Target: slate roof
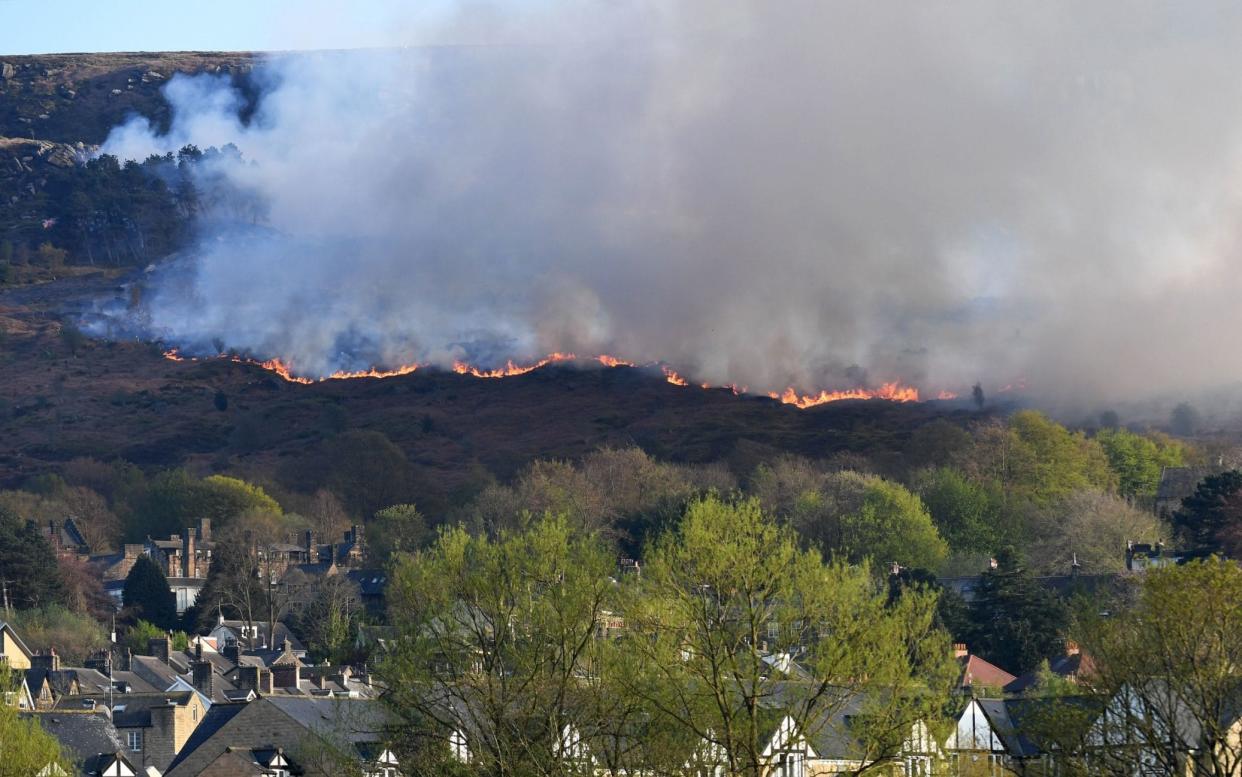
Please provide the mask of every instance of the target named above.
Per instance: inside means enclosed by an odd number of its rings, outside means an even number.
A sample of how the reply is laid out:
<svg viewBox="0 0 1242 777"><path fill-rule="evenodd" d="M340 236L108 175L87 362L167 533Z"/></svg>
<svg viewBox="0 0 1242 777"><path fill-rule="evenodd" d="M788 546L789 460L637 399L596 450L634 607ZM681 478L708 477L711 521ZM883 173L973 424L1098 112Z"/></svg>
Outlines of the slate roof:
<svg viewBox="0 0 1242 777"><path fill-rule="evenodd" d="M1156 496L1156 501L1166 501L1171 500L1179 502L1186 497L1194 493L1199 483L1206 477L1222 471L1219 467L1199 467L1167 467L1162 470Z"/></svg>
<svg viewBox="0 0 1242 777"><path fill-rule="evenodd" d="M89 758L104 753L112 753L122 749L123 745L121 738L113 724L103 712L94 712L67 710L35 713L29 716L37 720L42 728L57 739L77 763L83 763Z"/></svg>
<svg viewBox="0 0 1242 777"><path fill-rule="evenodd" d="M360 594L366 597L383 596L387 585L387 574L384 570L370 569L358 569L348 571L347 577L359 586Z"/></svg>
<svg viewBox="0 0 1242 777"><path fill-rule="evenodd" d="M225 727L240 713L248 707L248 702L227 703L213 704L186 741L170 765L166 773L171 773L174 769Z"/></svg>
<svg viewBox="0 0 1242 777"><path fill-rule="evenodd" d="M118 728L147 727L151 725L151 708L166 706L171 702L178 705L189 704L195 695L195 691L171 691L173 692L116 694L112 696L113 709L112 722ZM56 704L56 711L65 710L80 709L84 700L93 700L105 709L109 701L108 694L83 694L78 696L66 697Z"/></svg>

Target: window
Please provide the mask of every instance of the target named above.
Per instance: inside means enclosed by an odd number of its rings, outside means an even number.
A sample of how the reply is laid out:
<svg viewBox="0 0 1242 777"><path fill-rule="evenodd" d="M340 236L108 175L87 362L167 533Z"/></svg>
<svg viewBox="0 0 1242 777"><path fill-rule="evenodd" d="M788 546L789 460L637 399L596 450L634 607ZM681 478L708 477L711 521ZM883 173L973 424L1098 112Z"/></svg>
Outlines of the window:
<svg viewBox="0 0 1242 777"><path fill-rule="evenodd" d="M131 731L127 733L127 739L128 747L131 752L142 752L142 731Z"/></svg>
<svg viewBox="0 0 1242 777"><path fill-rule="evenodd" d="M805 777L804 764L804 753L800 752L789 752L785 753L781 753L778 759L778 767L777 774L781 777Z"/></svg>

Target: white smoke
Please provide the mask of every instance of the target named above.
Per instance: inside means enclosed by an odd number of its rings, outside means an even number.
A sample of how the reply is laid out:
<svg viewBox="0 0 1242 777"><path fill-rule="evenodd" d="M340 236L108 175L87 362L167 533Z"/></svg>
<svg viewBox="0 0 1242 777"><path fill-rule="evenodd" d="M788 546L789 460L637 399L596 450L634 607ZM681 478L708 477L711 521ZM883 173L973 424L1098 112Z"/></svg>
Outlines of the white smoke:
<svg viewBox="0 0 1242 777"><path fill-rule="evenodd" d="M423 361L524 359L559 350L665 360L699 380L745 384L756 390L849 386L899 378L933 390L1024 381L1048 398L1130 397L1242 380L1242 360L1218 341L1242 323L1238 236L1242 123L1242 11L1231 2L931 2L706 0L567 2L518 10L472 5L468 14L399 31L409 43L454 45L272 57L259 109L246 127L236 118L240 100L220 79L178 77L166 89L176 117L167 136L138 119L114 130L104 150L132 159L182 146L235 143L254 164L228 168L238 187L259 192L270 205L268 234L204 235L190 285L155 290L148 300L153 332L173 343L219 342L257 355L285 357L304 373Z"/></svg>

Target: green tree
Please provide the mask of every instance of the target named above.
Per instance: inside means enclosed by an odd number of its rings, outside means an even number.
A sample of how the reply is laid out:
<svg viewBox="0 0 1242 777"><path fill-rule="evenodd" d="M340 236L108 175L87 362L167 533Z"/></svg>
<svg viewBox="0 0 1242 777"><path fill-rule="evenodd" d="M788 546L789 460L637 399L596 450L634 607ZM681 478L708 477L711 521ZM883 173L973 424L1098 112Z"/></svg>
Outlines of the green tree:
<svg viewBox="0 0 1242 777"><path fill-rule="evenodd" d="M390 622L402 638L394 642L380 672L389 690L385 698L410 734L405 747L425 752L446 741L454 728L471 732L474 773L501 776L567 774L572 758L561 735L567 725L589 726L578 714L589 650L615 595L612 555L599 540L575 530L564 517L549 516L536 520L525 532L502 532L495 540L470 535L462 529L446 530L432 547L414 557L399 555L393 569L388 593Z"/></svg>
<svg viewBox="0 0 1242 777"><path fill-rule="evenodd" d="M35 608L65 603L64 585L59 575L55 555L35 525L20 519L12 512L0 505L0 577L3 577L9 605L18 609Z"/></svg>
<svg viewBox="0 0 1242 777"><path fill-rule="evenodd" d="M1163 468L1185 466L1188 451L1185 445L1162 435L1142 436L1123 429L1109 428L1100 431L1095 438L1103 449L1111 467L1118 477L1120 494L1127 496L1149 499L1154 498Z"/></svg>
<svg viewBox="0 0 1242 777"><path fill-rule="evenodd" d="M1116 478L1109 466L1109 461L1099 443L1079 432L1072 432L1037 411L1026 410L1015 413L1010 419L1009 427L1016 437L1017 444L1012 451L1010 467L1011 483L1015 493L1038 504L1044 504L1079 489L1094 487L1108 490L1115 486Z"/></svg>
<svg viewBox="0 0 1242 777"><path fill-rule="evenodd" d="M932 719L946 695L952 674L947 637L934 626L935 593L913 588L894 601L866 567L825 561L816 550L803 550L795 532L765 517L757 501L725 502L711 496L691 504L679 526L662 537L648 552L642 577L634 581L626 599L624 648L639 659L627 688L658 712L661 727L683 733L686 742L705 743L726 774L759 776L767 772L762 750L775 723L788 714L807 738L844 735L857 742L864 760L881 761L893 757L915 721ZM850 731L829 730L847 705L862 702L862 708L852 710Z"/></svg>
<svg viewBox="0 0 1242 777"><path fill-rule="evenodd" d="M1054 595L1035 581L1012 550L1006 550L997 555L997 566L982 575L969 609L968 643L972 651L1013 674L1021 674L1035 669L1041 660L1053 658L1063 653L1065 636L1068 628L1068 610Z"/></svg>
<svg viewBox="0 0 1242 777"><path fill-rule="evenodd" d="M293 624L305 642L312 660L317 662L327 660L334 664L347 663L355 653L354 647L361 618L360 593L356 584L343 574L322 577L314 586L309 600L293 619Z"/></svg>
<svg viewBox="0 0 1242 777"><path fill-rule="evenodd" d="M122 605L132 613L134 617L139 617L165 630L174 629L177 623L176 599L161 568L146 555L141 555L126 577L122 593Z"/></svg>
<svg viewBox="0 0 1242 777"><path fill-rule="evenodd" d="M1242 741L1228 729L1237 721L1238 691L1242 684L1242 594L1242 571L1236 563L1215 558L1147 572L1135 604L1107 617L1089 618L1081 628L1081 644L1092 660L1091 689L1109 702L1104 715L1096 723L1095 735L1116 748L1094 748L1083 756L1091 758L1097 774L1133 774L1135 750L1141 748L1162 772L1202 777L1238 774L1242 769ZM1187 765L1187 753L1196 753Z"/></svg>
<svg viewBox="0 0 1242 777"><path fill-rule="evenodd" d="M938 531L954 552L993 552L1002 536L1002 527L998 519L1002 510L1002 499L999 489L988 484L971 481L955 469L941 468L923 471L915 477L915 489L924 503Z"/></svg>
<svg viewBox="0 0 1242 777"><path fill-rule="evenodd" d="M827 554L840 553L855 561L868 558L880 565L896 562L901 565L933 569L944 559L948 549L921 500L900 484L875 476L846 471L828 475L818 490L804 492L792 508L791 522Z"/></svg>
<svg viewBox="0 0 1242 777"><path fill-rule="evenodd" d="M160 537L179 532L195 524L201 518L211 519L216 528L222 528L239 515L252 510L281 514L281 507L263 489L239 479L219 475L200 480L181 469L158 474L152 481L127 522L126 533L127 541L139 542L148 537Z"/></svg>
<svg viewBox="0 0 1242 777"><path fill-rule="evenodd" d="M1207 476L1197 487L1195 492L1183 500L1182 507L1172 517L1173 527L1182 541L1197 549L1238 554L1242 549L1242 471L1230 470L1223 473Z"/></svg>
<svg viewBox="0 0 1242 777"><path fill-rule="evenodd" d="M428 526L426 520L413 504L401 504L391 506L376 512L372 520L366 525L366 546L370 561L381 566L388 564L393 557L400 553L414 553L433 541L434 534Z"/></svg>
<svg viewBox="0 0 1242 777"><path fill-rule="evenodd" d="M27 777L45 774L73 774L74 769L73 759L63 752L57 739L43 729L37 716L22 715L14 704L0 703L0 752L4 753L0 761L0 777ZM18 680L5 672L0 690L6 702L17 690Z"/></svg>
<svg viewBox="0 0 1242 777"><path fill-rule="evenodd" d="M1125 570L1125 548L1128 541L1155 543L1166 538L1167 530L1160 520L1149 511L1138 509L1128 500L1107 492L1083 490L1059 499L1047 508L1034 508L1027 512L1025 523L1028 531L1027 555L1032 574L1065 574L1076 561L1084 573L1119 573Z"/></svg>

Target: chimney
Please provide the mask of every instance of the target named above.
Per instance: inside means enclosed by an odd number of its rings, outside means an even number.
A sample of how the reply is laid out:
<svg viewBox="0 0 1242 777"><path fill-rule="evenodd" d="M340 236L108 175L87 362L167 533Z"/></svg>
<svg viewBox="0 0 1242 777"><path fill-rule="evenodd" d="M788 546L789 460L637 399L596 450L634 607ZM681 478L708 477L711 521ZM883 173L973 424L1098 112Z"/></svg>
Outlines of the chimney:
<svg viewBox="0 0 1242 777"><path fill-rule="evenodd" d="M40 651L31 657L31 667L42 669L49 671L59 671L61 667L60 664L60 657L56 652L54 648L50 648L47 652Z"/></svg>
<svg viewBox="0 0 1242 777"><path fill-rule="evenodd" d="M989 558L989 569L994 570L998 569L999 565L996 558Z"/></svg>
<svg viewBox="0 0 1242 777"><path fill-rule="evenodd" d="M169 664L172 648L172 638L167 633L160 637L152 638L148 640L148 649L151 655L159 659L163 664Z"/></svg>
<svg viewBox="0 0 1242 777"><path fill-rule="evenodd" d="M193 528L187 528L183 538L182 557L182 577L191 578L197 577L197 567L195 553L196 548Z"/></svg>
<svg viewBox="0 0 1242 777"><path fill-rule="evenodd" d="M954 658L966 658L969 654L965 643L956 643L953 645L954 651Z"/></svg>
<svg viewBox="0 0 1242 777"><path fill-rule="evenodd" d="M211 541L211 520L207 518L203 518L199 520L198 539L200 543L207 543Z"/></svg>
<svg viewBox="0 0 1242 777"><path fill-rule="evenodd" d="M84 667L95 670L104 675L110 675L112 659L111 654L106 650L100 650L91 654L84 662Z"/></svg>
<svg viewBox="0 0 1242 777"><path fill-rule="evenodd" d="M54 520L49 520L48 527L48 535L49 541L52 545L54 550L60 550L60 538L58 533L56 530L56 524Z"/></svg>
<svg viewBox="0 0 1242 777"><path fill-rule="evenodd" d="M244 666L239 669L238 680L239 687L253 690L257 693L266 694L271 694L273 690L273 681L272 672L259 666Z"/></svg>
<svg viewBox="0 0 1242 777"><path fill-rule="evenodd" d="M192 666L192 670L193 686L209 698L213 698L214 694L214 679L215 675L213 665L208 661L200 661L195 662Z"/></svg>
<svg viewBox="0 0 1242 777"><path fill-rule="evenodd" d="M1080 651L1078 643L1072 640L1067 640L1065 644L1065 651L1067 656L1074 656L1079 655Z"/></svg>
<svg viewBox="0 0 1242 777"><path fill-rule="evenodd" d="M144 548L144 544L125 544L123 548L124 558L128 560L136 560L142 553Z"/></svg>
<svg viewBox="0 0 1242 777"><path fill-rule="evenodd" d="M308 529L304 533L304 545L308 563L315 563L318 561L314 546L314 536L313 531Z"/></svg>
<svg viewBox="0 0 1242 777"><path fill-rule="evenodd" d="M115 669L121 671L131 671L132 667L132 651L127 645L119 651Z"/></svg>
<svg viewBox="0 0 1242 777"><path fill-rule="evenodd" d="M258 686L255 691L265 693L270 695L273 691L273 677L271 672L265 669L261 669L258 674Z"/></svg>
<svg viewBox="0 0 1242 777"><path fill-rule="evenodd" d="M240 659L240 648L236 639L230 637L226 639L224 647L220 652L224 657L234 664L238 664Z"/></svg>

